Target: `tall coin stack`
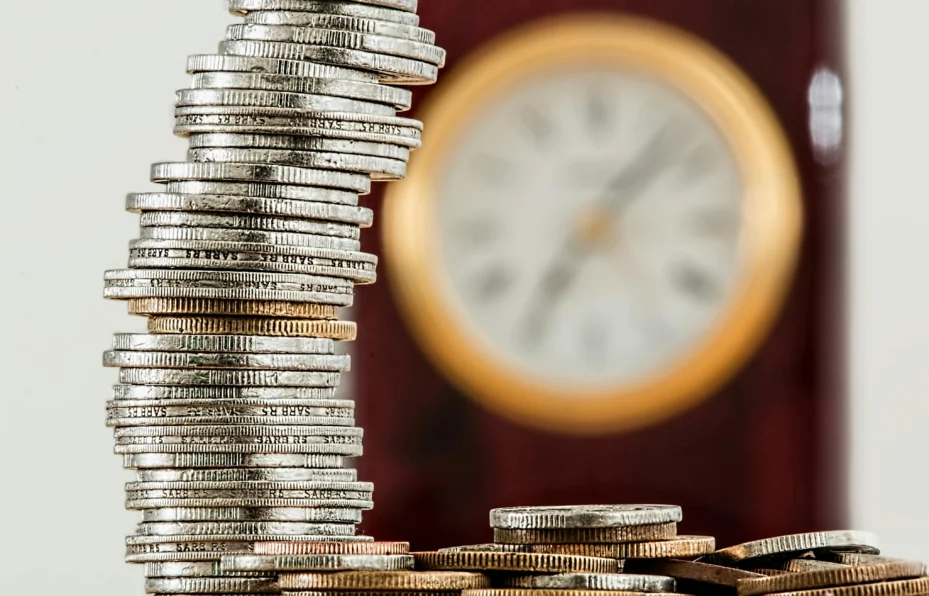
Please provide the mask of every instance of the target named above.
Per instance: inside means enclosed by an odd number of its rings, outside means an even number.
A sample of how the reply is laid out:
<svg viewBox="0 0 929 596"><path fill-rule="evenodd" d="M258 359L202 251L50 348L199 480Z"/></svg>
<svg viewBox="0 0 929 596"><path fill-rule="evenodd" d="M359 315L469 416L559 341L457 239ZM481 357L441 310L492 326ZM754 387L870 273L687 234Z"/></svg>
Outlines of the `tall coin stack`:
<svg viewBox="0 0 929 596"><path fill-rule="evenodd" d="M337 320L340 307L352 305L354 285L375 282L376 257L360 251L360 229L372 225L373 212L357 203L374 181L403 178L410 152L420 146L421 123L395 115L411 106L412 92L389 85L433 83L445 58L431 31L419 28L415 0L230 0L231 10L245 21L231 26L218 54L192 56L187 64L194 84L177 93L175 134L190 138L188 161L153 164L151 180L165 185L164 192L129 194L126 208L141 214L141 237L131 242L128 268L105 273L105 297L129 301L130 313L148 317L148 334L118 334L103 363L121 369L108 410L108 425L115 428L116 451L139 477L127 486L127 508L142 510L143 521L127 540L127 561L146 564L147 592L166 594L278 593L276 574L262 571L228 572L218 564L222 554L253 552L255 543L270 541L309 544L370 542L372 538L355 534L363 510L372 508L372 484L357 481L356 471L343 467L344 458L362 455L362 430L354 426L353 401L335 398L341 373L349 369L349 356L336 354L335 341L354 339L355 323Z"/></svg>

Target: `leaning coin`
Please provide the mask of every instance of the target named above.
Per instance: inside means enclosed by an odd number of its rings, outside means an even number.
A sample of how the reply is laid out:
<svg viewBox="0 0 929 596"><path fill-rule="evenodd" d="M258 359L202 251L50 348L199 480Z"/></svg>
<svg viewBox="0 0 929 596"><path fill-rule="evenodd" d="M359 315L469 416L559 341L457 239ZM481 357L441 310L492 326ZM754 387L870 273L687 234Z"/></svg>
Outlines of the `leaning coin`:
<svg viewBox="0 0 929 596"><path fill-rule="evenodd" d="M404 161L408 161L411 154L410 148L403 146L346 139L331 139L314 137L271 135L217 133L192 134L188 140L189 148L232 147L327 152L366 155ZM318 202L343 204L343 200L332 200L327 196L323 196Z"/></svg>
<svg viewBox="0 0 929 596"><path fill-rule="evenodd" d="M637 559L627 561L624 570L631 573L640 573L670 576L677 579L735 588L740 580L752 580L764 577L760 574L731 567L727 567L685 560L671 559Z"/></svg>
<svg viewBox="0 0 929 596"><path fill-rule="evenodd" d="M748 559L813 550L835 550L879 554L877 536L868 532L845 530L843 531L817 532L789 535L750 542L722 549L703 558L709 563L733 563Z"/></svg>
<svg viewBox="0 0 929 596"><path fill-rule="evenodd" d="M594 528L532 529L494 529L494 541L500 543L545 545L543 544L562 546L572 544L587 546L602 544L664 540L674 538L676 534L676 523L665 523L663 524L637 525L616 527ZM548 551L541 549L535 552L567 552L556 550Z"/></svg>
<svg viewBox="0 0 929 596"><path fill-rule="evenodd" d="M386 8L405 11L415 13L418 7L418 0L355 0L363 4L366 4L385 7Z"/></svg>
<svg viewBox="0 0 929 596"><path fill-rule="evenodd" d="M262 542L255 545L255 554L263 555L389 555L409 554L409 542L367 542L363 543L335 542Z"/></svg>
<svg viewBox="0 0 929 596"><path fill-rule="evenodd" d="M158 594L254 594L276 594L280 592L275 578L194 578L146 578L145 589L147 593Z"/></svg>
<svg viewBox="0 0 929 596"><path fill-rule="evenodd" d="M316 28L335 30L344 30L400 38L427 44L435 44L436 36L433 31L419 27L379 20L309 12L283 11L257 11L246 15L245 22L251 24L269 25L308 26Z"/></svg>
<svg viewBox="0 0 929 596"><path fill-rule="evenodd" d="M360 195L351 192L318 187L278 184L274 183L180 180L166 183L166 192L184 195L213 195L297 200L357 206ZM216 139L217 146L227 138L231 139L273 136L271 135L247 135L220 133L205 133L191 136L191 143L195 143L199 139ZM355 142L348 139L349 144Z"/></svg>
<svg viewBox="0 0 929 596"><path fill-rule="evenodd" d="M265 42L280 42L370 52L374 54L400 57L440 66L444 66L446 53L444 49L435 45L394 37L358 32L301 26L297 27L285 25L268 26L257 24L234 24L227 27L226 40L247 40Z"/></svg>
<svg viewBox="0 0 929 596"><path fill-rule="evenodd" d="M188 57L187 66L187 71L192 74L202 72L226 72L267 73L301 77L335 79L346 81L353 81L376 84L378 80L377 74L362 71L357 69L345 68L326 64L228 55L213 54L211 55L193 55Z"/></svg>
<svg viewBox="0 0 929 596"><path fill-rule="evenodd" d="M144 298L129 300L129 312L133 314L177 316L178 315L210 315L210 317L190 317L194 320L211 321L216 317L260 317L262 321L267 317L276 317L286 319L306 319L310 322L320 322L352 324L344 321L334 321L338 316L338 306L302 302L270 301L229 301L205 299L163 298ZM189 333L216 334L216 331L193 332ZM264 333L255 333L242 335L273 335ZM162 331L150 330L151 333L165 333ZM241 331L230 331L229 334L237 334ZM177 330L175 333L186 333Z"/></svg>
<svg viewBox="0 0 929 596"><path fill-rule="evenodd" d="M344 49L340 47L254 40L228 40L220 43L219 52L237 55L293 60L315 61L335 65L375 71L382 75L380 79L382 83L415 85L430 84L437 80L439 67L434 63L403 57L354 49Z"/></svg>
<svg viewBox="0 0 929 596"><path fill-rule="evenodd" d="M311 338L290 338L236 335L173 335L116 333L113 339L113 349L130 351L193 352L258 353L277 353L331 355L335 353L335 344L332 340Z"/></svg>
<svg viewBox="0 0 929 596"><path fill-rule="evenodd" d="M305 387L337 387L340 382L340 374L335 372L319 372L272 370L228 370L216 369L194 370L151 368L135 368L131 369L121 368L119 372L119 382L125 384L148 385L218 385L241 386L282 386Z"/></svg>
<svg viewBox="0 0 929 596"><path fill-rule="evenodd" d="M484 552L420 552L414 553L418 569L443 570L505 571L551 573L581 572L596 573L615 573L619 567L616 560L590 557L528 553Z"/></svg>
<svg viewBox="0 0 929 596"><path fill-rule="evenodd" d="M566 590L624 591L639 592L663 592L667 593L675 591L675 581L672 577L652 575L620 574L563 573L552 575L515 575L501 578L501 587Z"/></svg>
<svg viewBox="0 0 929 596"><path fill-rule="evenodd" d="M350 223L360 226L370 226L373 221L373 213L370 209L325 202L313 202L296 200L269 199L223 195L188 195L164 193L135 193L127 196L126 206L127 210L140 213L144 211L193 212L227 213L261 217L262 219L280 217L296 217Z"/></svg>
<svg viewBox="0 0 929 596"><path fill-rule="evenodd" d="M872 583L807 590L776 592L777 596L921 596L929 593L929 578L913 579Z"/></svg>
<svg viewBox="0 0 929 596"><path fill-rule="evenodd" d="M234 148L204 148L188 150L188 160L199 163L239 163L278 164L284 166L290 166L365 173L370 175L374 181L401 180L406 174L406 163L398 160L354 154L309 152L272 149Z"/></svg>
<svg viewBox="0 0 929 596"><path fill-rule="evenodd" d="M230 571L328 571L361 570L370 571L405 570L412 569L414 565L413 555L402 555L233 555L222 558L223 569Z"/></svg>
<svg viewBox="0 0 929 596"><path fill-rule="evenodd" d="M373 6L369 6L354 2L334 2L327 0L230 0L230 13L242 15L255 11L288 11L340 15L384 21L414 26L419 26L419 17L414 13Z"/></svg>
<svg viewBox="0 0 929 596"><path fill-rule="evenodd" d="M142 522L212 521L265 521L288 522L320 522L354 524L361 523L362 511L357 509L341 508L250 508L244 507L198 508L177 507L173 508L149 509L143 511Z"/></svg>
<svg viewBox="0 0 929 596"><path fill-rule="evenodd" d="M412 93L408 90L400 88L332 78L314 78L266 73L206 72L194 74L192 85L193 89L236 89L269 91L307 95L315 95L347 98L390 105L394 108L408 109L411 105ZM394 115L386 111L384 115Z"/></svg>
<svg viewBox="0 0 929 596"><path fill-rule="evenodd" d="M251 468L297 467L322 468L341 468L343 464L343 457L335 454L309 454L293 453L287 454L271 453L267 454L257 453L141 453L122 456L125 469L198 468L236 467Z"/></svg>
<svg viewBox="0 0 929 596"><path fill-rule="evenodd" d="M222 571L219 561L203 561L199 562L151 562L145 564L145 577L152 578L193 577L219 577L231 573ZM256 577L266 577L269 575L259 572L241 572L241 576Z"/></svg>
<svg viewBox="0 0 929 596"><path fill-rule="evenodd" d="M369 176L344 172L262 164L198 163L186 162L154 163L151 169L151 181L156 182L167 182L177 180L205 180L267 182L313 186L340 189L366 194L370 191L371 181Z"/></svg>
<svg viewBox="0 0 929 596"><path fill-rule="evenodd" d="M928 575L926 563L914 561L900 561L890 563L883 563L853 567L849 566L839 566L832 568L823 567L818 569L801 572L790 573L779 576L743 580L737 583L739 596L754 596L762 594L869 583L920 577ZM819 561L811 561L812 566L824 564Z"/></svg>
<svg viewBox="0 0 929 596"><path fill-rule="evenodd" d="M289 573L281 576L280 586L283 590L366 591L427 591L444 592L475 588L490 587L490 579L484 574L473 572L437 571L345 571L333 573Z"/></svg>
<svg viewBox="0 0 929 596"><path fill-rule="evenodd" d="M233 318L172 317L154 317L149 319L148 330L153 333L237 333L289 337L306 337L329 338L338 341L353 341L357 334L357 323L346 321L328 321L281 319Z"/></svg>
<svg viewBox="0 0 929 596"><path fill-rule="evenodd" d="M306 234L322 234L357 239L359 226L368 226L373 220L373 213L367 208L347 208L339 211L349 220L341 223L303 221L285 217L259 216L246 214L198 213L180 211L172 212L145 212L140 216L140 227L171 227L216 228L236 230L249 230L271 232L284 232Z"/></svg>
<svg viewBox="0 0 929 596"><path fill-rule="evenodd" d="M169 536L173 535L212 536L219 537L228 535L261 534L289 536L304 535L351 536L355 534L355 525L351 523L272 522L234 521L215 522L211 521L198 521L196 522L144 522L137 525L136 534L140 536Z"/></svg>
<svg viewBox="0 0 929 596"><path fill-rule="evenodd" d="M682 521L681 507L666 505L587 505L581 506L538 507L520 507L495 509L490 512L491 527L505 529L554 529L577 528L597 528L674 523Z"/></svg>
<svg viewBox="0 0 929 596"><path fill-rule="evenodd" d="M185 115L184 108L207 106L223 107L227 106L263 108L290 110L339 111L353 112L375 116L395 116L398 108L386 104L340 97L281 91L273 91L258 89L231 89L197 88L178 90L175 95L176 115Z"/></svg>
<svg viewBox="0 0 929 596"><path fill-rule="evenodd" d="M182 369L267 369L293 371L347 371L350 367L350 356L343 354L322 355L318 354L273 354L210 352L182 352L126 351L110 350L103 353L103 366L108 367L163 369L177 368Z"/></svg>

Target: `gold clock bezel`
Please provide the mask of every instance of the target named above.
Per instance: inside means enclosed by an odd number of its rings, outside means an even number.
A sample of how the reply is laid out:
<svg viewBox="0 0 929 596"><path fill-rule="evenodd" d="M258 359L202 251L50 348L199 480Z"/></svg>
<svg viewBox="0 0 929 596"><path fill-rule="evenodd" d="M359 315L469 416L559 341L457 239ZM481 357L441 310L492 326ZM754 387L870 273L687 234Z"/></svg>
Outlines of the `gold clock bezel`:
<svg viewBox="0 0 929 596"><path fill-rule="evenodd" d="M414 155L406 180L389 185L384 204L384 248L393 288L403 315L427 357L458 387L489 409L527 426L570 434L596 434L637 428L665 419L699 403L732 376L753 353L769 329L785 297L797 259L802 227L801 188L788 140L767 101L742 71L716 49L690 34L650 20L605 14L553 18L530 25L490 43L459 65L423 107L421 117L425 124L424 147ZM727 308L701 342L674 365L640 382L591 389L555 387L508 366L495 347L464 319L440 262L435 214L436 185L449 155L474 118L487 106L528 79L579 62L617 65L663 81L685 94L709 116L729 144L744 186L739 281Z"/></svg>

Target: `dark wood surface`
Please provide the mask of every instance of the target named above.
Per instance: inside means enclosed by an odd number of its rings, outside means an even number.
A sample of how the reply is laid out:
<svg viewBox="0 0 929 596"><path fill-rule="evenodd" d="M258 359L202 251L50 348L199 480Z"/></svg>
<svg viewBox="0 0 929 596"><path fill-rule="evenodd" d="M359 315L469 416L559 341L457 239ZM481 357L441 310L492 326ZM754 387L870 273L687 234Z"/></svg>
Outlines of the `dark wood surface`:
<svg viewBox="0 0 929 596"><path fill-rule="evenodd" d="M362 528L380 540L410 540L416 550L491 540L487 511L497 506L613 502L653 502L682 504L685 513L684 532L714 534L722 546L768 535L838 527L845 521L842 389L838 384L841 348L842 276L842 168L819 166L813 158L808 131L807 87L815 68L826 65L841 73L841 6L834 0L420 0L423 26L434 29L449 55L446 74L473 49L499 33L541 17L585 10L620 11L654 17L700 35L728 54L766 94L790 137L803 180L806 228L800 266L786 306L774 330L752 361L722 390L700 406L666 423L628 434L595 438L574 438L530 430L490 414L459 393L430 366L406 330L393 302L386 268L381 266L379 284L360 289L356 311L361 333L356 349L359 422L365 429L365 455L358 461L362 479L375 482L375 510L367 515ZM366 249L380 253L377 226L365 238ZM417 89L418 103L431 91ZM378 209L378 193L367 202Z"/></svg>

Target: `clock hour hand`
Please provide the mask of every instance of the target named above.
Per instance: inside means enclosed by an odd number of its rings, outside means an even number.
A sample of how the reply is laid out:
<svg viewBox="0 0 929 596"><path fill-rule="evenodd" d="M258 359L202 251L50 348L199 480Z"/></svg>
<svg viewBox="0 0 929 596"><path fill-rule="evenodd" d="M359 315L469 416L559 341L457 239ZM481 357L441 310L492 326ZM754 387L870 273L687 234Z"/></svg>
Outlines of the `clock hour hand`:
<svg viewBox="0 0 929 596"><path fill-rule="evenodd" d="M548 268L537 286L534 300L523 322L523 339L527 345L531 347L537 345L547 332L551 314L557 304L577 278L580 268L590 248L575 241L572 234L564 248Z"/></svg>

